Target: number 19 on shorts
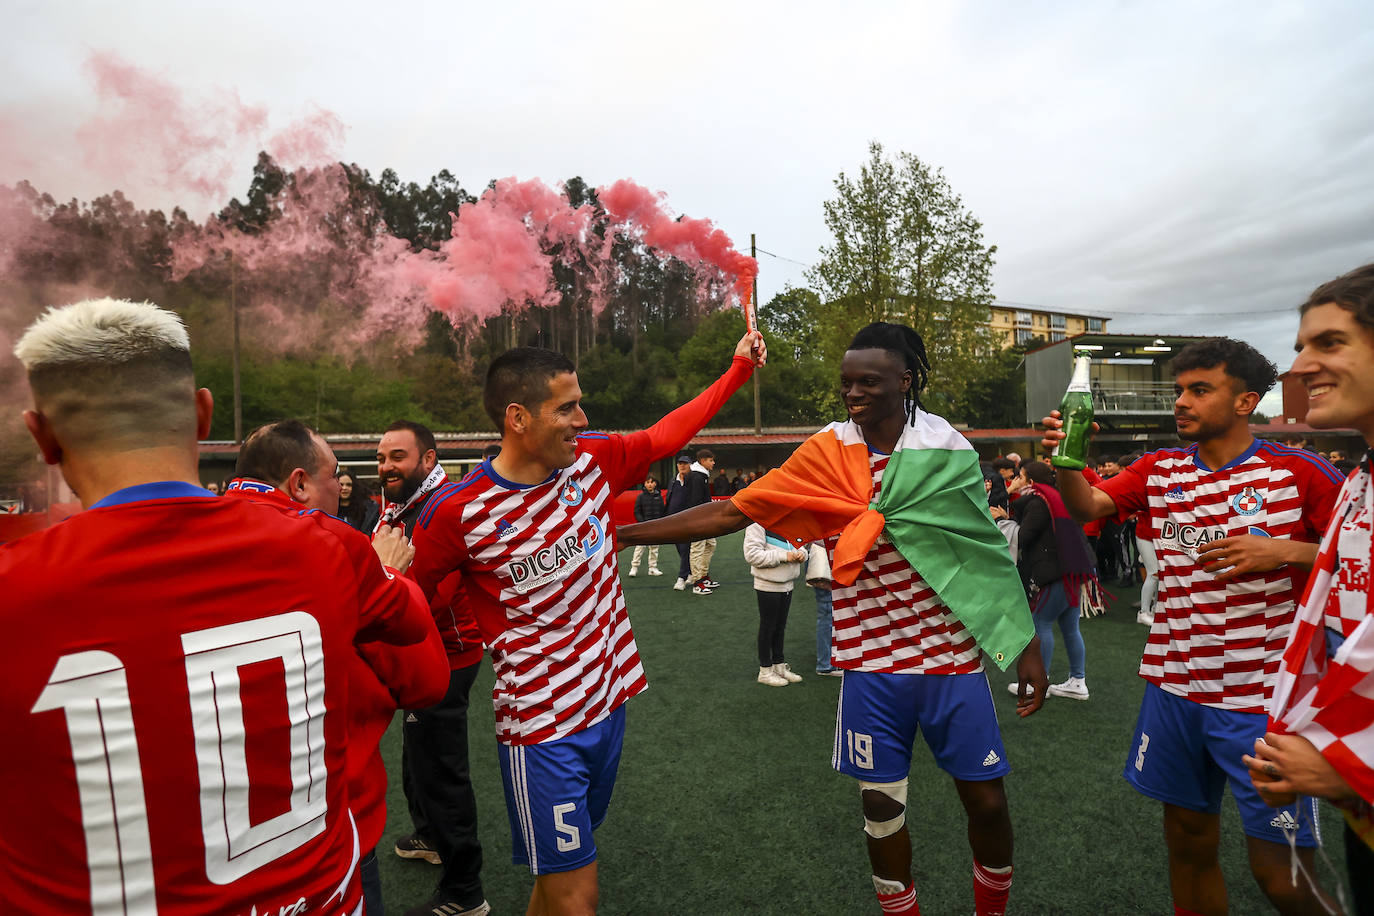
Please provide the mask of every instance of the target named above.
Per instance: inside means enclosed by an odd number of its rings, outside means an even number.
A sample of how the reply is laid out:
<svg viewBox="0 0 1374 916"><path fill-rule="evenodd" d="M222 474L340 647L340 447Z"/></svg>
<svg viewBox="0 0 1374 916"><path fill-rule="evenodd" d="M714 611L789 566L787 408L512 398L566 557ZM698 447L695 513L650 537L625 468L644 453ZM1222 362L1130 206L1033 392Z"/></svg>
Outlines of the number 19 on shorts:
<svg viewBox="0 0 1374 916"><path fill-rule="evenodd" d="M1141 732L1141 738L1134 765L1137 771L1142 771L1145 763L1145 756L1150 739L1148 734Z"/></svg>
<svg viewBox="0 0 1374 916"><path fill-rule="evenodd" d="M870 770L874 769L873 748L873 740L871 735L846 730L846 743L849 761L856 768Z"/></svg>

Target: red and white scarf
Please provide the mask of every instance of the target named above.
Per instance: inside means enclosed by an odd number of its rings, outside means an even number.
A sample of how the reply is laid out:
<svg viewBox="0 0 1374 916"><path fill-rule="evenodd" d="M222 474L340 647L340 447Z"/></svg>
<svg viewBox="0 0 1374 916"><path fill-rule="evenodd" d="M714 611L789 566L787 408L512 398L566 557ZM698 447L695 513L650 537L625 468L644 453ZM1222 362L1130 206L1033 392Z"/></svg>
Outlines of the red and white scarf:
<svg viewBox="0 0 1374 916"><path fill-rule="evenodd" d="M445 484L448 478L442 467L437 462L435 466L412 495L404 503L394 503L387 500L383 490L383 504L377 528L383 525L393 525L415 504L422 501L432 492Z"/></svg>
<svg viewBox="0 0 1374 916"><path fill-rule="evenodd" d="M1327 530L1282 659L1270 709L1271 726L1277 731L1297 734L1310 740L1365 802L1374 802L1374 592L1371 588L1371 567L1374 563L1371 547L1371 527L1374 523L1374 484L1368 454L1345 484ZM1339 649L1328 659L1326 631L1329 627L1345 638Z"/></svg>

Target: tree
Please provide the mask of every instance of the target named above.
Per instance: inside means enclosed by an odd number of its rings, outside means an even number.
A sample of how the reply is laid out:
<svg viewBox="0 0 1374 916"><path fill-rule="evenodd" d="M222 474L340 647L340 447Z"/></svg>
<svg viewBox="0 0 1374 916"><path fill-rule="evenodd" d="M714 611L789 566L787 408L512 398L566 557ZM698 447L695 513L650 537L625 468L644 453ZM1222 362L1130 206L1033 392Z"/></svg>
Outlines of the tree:
<svg viewBox="0 0 1374 916"><path fill-rule="evenodd" d="M992 298L991 275L996 247L984 245L980 222L964 206L941 172L906 151L889 158L880 143L872 142L869 159L855 180L841 173L835 181L836 196L824 204L825 222L835 242L821 249L819 262L807 275L826 304L824 344L828 355L837 360L850 336L862 325L881 319L909 324L924 338L932 367L928 406L945 413L958 404L969 379L974 378L996 351L987 323Z"/></svg>

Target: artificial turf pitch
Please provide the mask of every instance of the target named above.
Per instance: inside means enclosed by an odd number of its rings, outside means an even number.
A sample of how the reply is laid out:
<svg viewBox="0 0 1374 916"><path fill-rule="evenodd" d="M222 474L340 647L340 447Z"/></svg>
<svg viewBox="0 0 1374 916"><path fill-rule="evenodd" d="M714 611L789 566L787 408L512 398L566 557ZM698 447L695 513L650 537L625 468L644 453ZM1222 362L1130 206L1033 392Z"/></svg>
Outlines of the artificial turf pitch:
<svg viewBox="0 0 1374 916"><path fill-rule="evenodd" d="M787 659L805 681L779 689L755 683L757 609L738 534L720 539L711 573L723 586L708 597L672 590L678 555L670 545L659 552L664 576L627 578L630 550L620 552L622 580L650 689L629 702L625 747L609 815L596 835L603 916L742 916L876 913L856 783L830 766L839 678L815 676L815 597L803 583L794 592L786 636ZM1136 622L1130 590L1114 590L1118 597L1107 615L1081 622L1087 649L1088 702L1051 697L1037 714L1020 720L1005 686L1014 674L987 669L1012 770L1005 779L1015 833L1015 874L1009 911L1014 914L1171 914L1159 804L1135 793L1121 776L1145 682L1135 674L1147 629ZM951 783L918 738L911 775L908 821L912 836L915 884L923 913L932 916L972 912L972 869L964 817ZM473 690L469 720L471 769L478 802L484 885L494 916L524 914L533 880L526 869L510 864L511 843L499 775L490 694L493 674L487 660ZM390 779L388 825L378 849L387 911L396 916L432 893L438 868L396 857L391 846L411 829L400 785L399 716L383 743ZM1221 856L1233 915L1273 912L1249 874L1238 815L1229 797L1223 806ZM1321 881L1329 888L1345 876L1339 817L1323 804L1321 829L1332 866L1320 865ZM1067 678L1066 656L1057 644L1050 683Z"/></svg>

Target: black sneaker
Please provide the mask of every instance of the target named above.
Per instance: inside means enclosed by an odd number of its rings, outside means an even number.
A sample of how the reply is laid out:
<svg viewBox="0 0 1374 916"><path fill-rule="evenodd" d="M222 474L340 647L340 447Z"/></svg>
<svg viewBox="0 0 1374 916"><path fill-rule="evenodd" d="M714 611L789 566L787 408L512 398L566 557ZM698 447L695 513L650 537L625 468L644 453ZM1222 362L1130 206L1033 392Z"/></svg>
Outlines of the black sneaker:
<svg viewBox="0 0 1374 916"><path fill-rule="evenodd" d="M405 916L486 916L492 911L488 901L484 900L475 906L467 907L461 904L440 898L433 898L428 902L411 908L405 911Z"/></svg>
<svg viewBox="0 0 1374 916"><path fill-rule="evenodd" d="M395 844L394 851L400 857L408 859L421 859L434 865L441 865L442 861L438 851L428 842L416 834L412 834L398 839Z"/></svg>

